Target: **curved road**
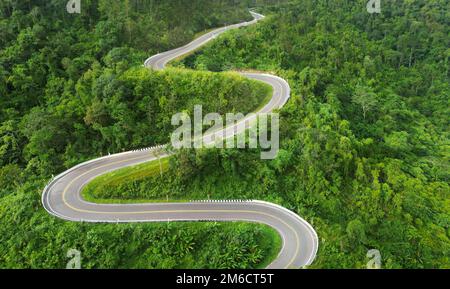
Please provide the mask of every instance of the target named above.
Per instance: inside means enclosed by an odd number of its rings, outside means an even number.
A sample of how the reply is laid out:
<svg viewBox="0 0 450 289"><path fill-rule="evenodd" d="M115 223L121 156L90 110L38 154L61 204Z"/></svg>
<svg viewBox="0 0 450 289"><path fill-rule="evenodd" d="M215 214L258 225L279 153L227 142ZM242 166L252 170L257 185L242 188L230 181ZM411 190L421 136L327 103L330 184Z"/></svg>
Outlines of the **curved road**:
<svg viewBox="0 0 450 289"><path fill-rule="evenodd" d="M152 154L153 147L141 150L112 155L90 161L79 165L55 177L45 188L42 197L42 201L45 208L49 213L64 220L78 222L115 223L130 222L203 221L241 221L254 222L269 225L279 233L283 242L282 248L278 256L267 268L274 269L303 267L309 265L314 261L318 247L318 237L313 228L304 220L294 213L278 205L260 201L203 201L184 203L116 204L96 204L87 202L81 198L81 191L84 186L96 177L115 170L155 160ZM158 70L163 69L169 61L196 49L227 30L253 24L265 17L259 14L251 12L255 20L217 29L202 36L183 47L153 56L146 60L144 66ZM278 77L266 74L250 73L242 73L244 76L264 82L273 87L273 96L271 100L259 113L266 113L283 106L290 97L290 88L286 81ZM233 126L213 134L219 136L225 133L229 136L242 131L249 125L251 118L247 118ZM213 135L204 136L205 143L212 142Z"/></svg>

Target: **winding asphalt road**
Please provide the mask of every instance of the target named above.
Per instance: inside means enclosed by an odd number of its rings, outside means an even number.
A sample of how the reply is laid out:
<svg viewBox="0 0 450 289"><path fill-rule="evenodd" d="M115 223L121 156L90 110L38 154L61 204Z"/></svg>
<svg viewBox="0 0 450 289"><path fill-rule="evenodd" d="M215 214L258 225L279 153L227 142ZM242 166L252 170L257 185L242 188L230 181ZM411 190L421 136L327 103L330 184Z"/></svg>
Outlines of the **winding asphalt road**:
<svg viewBox="0 0 450 289"><path fill-rule="evenodd" d="M274 269L305 267L314 261L318 248L318 237L311 225L294 213L278 205L261 201L201 201L185 203L114 204L98 204L90 203L82 199L81 194L82 188L96 177L115 170L155 160L152 152L155 148L145 149L107 156L81 164L55 177L45 188L42 197L42 201L45 208L49 213L64 220L76 222L111 223L146 222L189 221L244 221L265 224L275 229L282 238L282 248L278 256L267 268ZM202 36L183 47L153 56L146 60L144 66L157 70L163 69L169 61L196 49L228 30L254 24L265 16L251 12L255 20L217 29ZM288 83L279 77L267 74L249 73L242 73L244 76L264 82L273 87L273 96L270 102L257 113L266 113L282 107L288 100L290 96L290 89ZM217 136L222 136L225 132L228 137L242 131L250 124L251 119L247 118L233 126L217 132ZM212 141L212 135L208 135L204 137L205 144Z"/></svg>

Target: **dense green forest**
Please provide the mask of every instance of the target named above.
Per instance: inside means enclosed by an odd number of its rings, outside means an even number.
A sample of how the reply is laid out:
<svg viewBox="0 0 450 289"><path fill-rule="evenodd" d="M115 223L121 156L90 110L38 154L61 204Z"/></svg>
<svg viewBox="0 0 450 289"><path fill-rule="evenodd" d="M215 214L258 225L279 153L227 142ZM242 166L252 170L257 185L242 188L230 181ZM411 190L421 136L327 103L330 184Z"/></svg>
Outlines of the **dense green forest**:
<svg viewBox="0 0 450 289"><path fill-rule="evenodd" d="M45 185L51 177L78 163L104 154L145 147L166 142L170 135L170 118L175 112L192 110L194 104L205 103L205 110L229 112L241 107L256 108L269 92L266 86L246 79L236 74L180 71L176 69L154 72L142 67L144 60L151 55L183 44L191 40L196 34L211 28L250 19L247 2L198 0L192 1L126 1L82 0L82 14L67 14L65 0L22 1L1 1L0 6L0 268L64 268L68 260L65 253L72 248L81 250L84 268L202 268L253 268L263 266L276 256L280 241L274 231L266 227L249 224L155 224L103 225L73 224L57 220L47 214L40 203L40 196Z"/></svg>
<svg viewBox="0 0 450 289"><path fill-rule="evenodd" d="M165 172L169 184L160 186L157 177L132 177L118 185L111 179L96 187L91 187L91 195L108 199L162 199L168 194L175 199L233 198L270 200L291 209L312 223L320 238L319 255L312 268L365 268L367 261L366 254L369 249L378 249L382 256L383 268L450 268L449 112L449 58L449 3L445 1L383 1L383 13L371 15L366 11L365 1L328 1L298 0L266 10L269 17L257 26L228 33L202 50L174 65L202 70L220 71L234 69L253 69L273 72L288 79L293 91L292 99L281 112L281 151L275 161L260 161L258 151L218 150L183 151L171 160L171 169Z"/></svg>
<svg viewBox="0 0 450 289"><path fill-rule="evenodd" d="M233 195L237 187L244 188L237 193L251 192L246 197L274 200L312 221L321 241L315 268L344 268L365 267L367 249L377 248L382 254L384 268L448 268L450 264L450 227L449 110L450 2L441 0L383 1L382 14L368 14L365 8L366 1L346 1L298 0L278 7L266 21L245 31L233 31L184 61L183 66L216 71L233 68L249 68L274 72L288 79L293 89L292 99L281 112L282 150L277 159L271 162L257 161L257 155L242 151L228 152L214 151L185 153L195 162L183 162L181 155L179 162L192 166L197 183L188 185L197 193L202 183L211 181L207 190L226 195ZM220 182L217 174L211 173L213 166L222 166L230 180L217 186L215 182Z"/></svg>
<svg viewBox="0 0 450 289"><path fill-rule="evenodd" d="M40 203L40 193L49 177L79 162L102 154L151 145L167 139L165 122L174 110L192 106L191 97L201 89L203 100L215 98L214 92L233 87L232 93L223 95L223 99L236 101L211 103L211 109L229 110L240 106L239 93L252 94L248 104L255 107L264 88L233 75L183 71L182 67L214 71L249 69L273 72L287 79L292 87L292 98L281 111L281 151L274 161L261 161L256 150L185 150L174 156L165 172L166 185L157 185L159 176L129 177L130 182L110 183L94 195L100 198L135 199L184 199L199 198L261 199L278 203L298 213L313 225L320 238L319 256L311 268L364 268L367 262L366 253L370 248L381 251L383 268L450 268L449 111L450 2L443 0L383 1L382 14L367 14L365 0L306 0L278 1L262 10L268 17L258 25L226 33L203 49L176 64L177 68L162 72L148 72L139 67L148 55L185 43L201 30L249 18L245 8L252 2L220 1L85 1L86 14L68 15L59 1L9 1L1 2L0 39L0 267L64 267L66 249L77 247L87 254L86 267L191 267L258 267L271 255L268 244L272 231L246 224L188 224L94 225L66 223L47 216ZM231 256L219 260L209 251L222 250L220 256ZM147 127L149 121L159 126L157 130ZM178 238L183 245L175 248L173 240ZM189 16L176 14L181 10L189 11ZM171 84L171 90L155 84ZM122 238L133 240L123 245Z"/></svg>

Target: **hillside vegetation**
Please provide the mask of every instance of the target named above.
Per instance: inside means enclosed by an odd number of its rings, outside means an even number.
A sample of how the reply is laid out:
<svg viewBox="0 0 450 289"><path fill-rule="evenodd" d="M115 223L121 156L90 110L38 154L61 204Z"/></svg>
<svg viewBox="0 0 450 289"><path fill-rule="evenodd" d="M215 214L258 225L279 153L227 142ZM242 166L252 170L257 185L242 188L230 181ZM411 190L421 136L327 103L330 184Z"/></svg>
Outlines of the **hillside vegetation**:
<svg viewBox="0 0 450 289"><path fill-rule="evenodd" d="M108 190L98 191L102 198L138 199L162 199L168 194L174 199L261 199L276 202L294 211L312 223L320 238L319 255L312 268L365 268L368 261L366 255L369 249L380 250L383 268L450 268L450 243L449 94L449 2L436 0L400 1L383 1L382 15L370 14L366 12L366 1L348 1L298 0L266 10L267 18L258 25L242 30L232 31L175 65L201 70L220 71L234 69L253 69L274 72L288 80L292 88L292 98L281 112L281 150L276 161L260 161L258 151L240 150L209 150L183 151L172 160L171 169L166 172L164 185L156 186L159 175L132 181L121 187L111 186Z"/></svg>
<svg viewBox="0 0 450 289"><path fill-rule="evenodd" d="M246 105L256 105L260 86L233 75L180 71L182 67L222 72L234 69L253 69L273 72L287 79L292 87L292 98L281 112L281 150L274 161L262 161L257 150L184 150L172 158L163 178L168 181L155 188L159 174L141 177L124 173L132 181L112 182L107 189L97 191L95 197L123 201L146 199L228 199L260 199L278 203L298 213L313 225L320 237L319 256L311 268L366 268L368 249L379 249L383 268L450 268L449 109L449 2L444 0L383 1L382 14L367 14L365 0L294 0L264 9L267 18L258 25L226 33L203 49L176 64L177 69L154 73L138 67L148 55L187 42L195 33L222 24L248 19L244 1L242 7L230 1L104 1L85 1L86 13L79 16L65 14L62 4L46 1L5 1L1 3L0 44L0 267L64 267L67 248L79 248L85 256L86 267L234 267L258 267L274 254L266 248L276 248L273 232L247 224L184 224L96 225L66 223L48 216L40 204L40 194L50 176L84 160L100 155L158 143L168 137L165 119L180 108L189 110L192 95L202 90L200 101L217 100L218 91L232 86L237 95L223 95L229 102L211 102L211 109L229 110L242 105L240 92L255 92ZM151 9L136 9L137 2L150 4Z"/></svg>
<svg viewBox="0 0 450 289"><path fill-rule="evenodd" d="M188 152L189 158L198 161L185 163L193 169L183 168L183 172L195 171L194 183L186 184L197 194L201 184L214 194L234 196L237 187L244 188L240 192L248 192L246 197L274 200L292 209L313 223L321 241L315 268L365 268L367 250L375 248L381 252L384 268L449 268L450 262L449 118L450 112L449 62L450 50L449 24L450 2L441 0L383 1L382 14L367 14L365 1L338 0L334 1L301 0L277 7L266 21L245 31L233 31L184 61L182 66L219 71L234 68L250 68L275 71L289 80L293 90L292 99L282 111L282 148L277 159L271 162L258 162L257 155L242 151L230 152ZM218 173L210 167L221 167L229 181L217 187Z"/></svg>
<svg viewBox="0 0 450 289"><path fill-rule="evenodd" d="M266 227L252 224L130 224L94 225L63 222L49 215L44 209L40 201L42 190L51 177L85 160L111 153L145 147L166 142L171 134L170 119L175 112L192 110L194 104L205 103L205 111L230 111L246 107L250 110L258 105L268 92L267 87L233 74L213 74L205 72L189 72L173 69L162 72L152 72L142 67L144 60L151 55L187 43L198 33L210 28L251 19L247 9L247 2L198 0L186 1L129 0L123 1L83 0L81 14L67 14L66 1L28 0L0 1L0 268L65 268L67 251L72 248L82 251L82 268L253 268L266 265L276 256L280 241L274 231Z"/></svg>

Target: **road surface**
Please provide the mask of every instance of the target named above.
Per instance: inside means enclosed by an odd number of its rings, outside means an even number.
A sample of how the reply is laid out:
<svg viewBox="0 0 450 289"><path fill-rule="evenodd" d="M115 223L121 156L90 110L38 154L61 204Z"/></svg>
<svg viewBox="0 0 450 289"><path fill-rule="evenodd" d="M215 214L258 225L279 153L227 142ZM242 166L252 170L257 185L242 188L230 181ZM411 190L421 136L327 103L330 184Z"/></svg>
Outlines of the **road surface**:
<svg viewBox="0 0 450 289"><path fill-rule="evenodd" d="M282 248L278 256L267 268L273 269L305 267L314 261L318 247L318 237L311 225L294 213L278 205L260 201L200 201L184 203L115 204L98 204L90 203L82 199L81 194L82 188L96 177L115 170L155 160L152 151L156 148L148 148L140 150L107 156L81 164L55 177L45 188L42 197L42 201L45 209L54 216L68 221L79 222L108 223L186 221L237 221L254 222L268 225L276 230L282 238ZM255 24L265 16L251 12L255 20L217 29L202 36L183 47L153 56L146 60L144 65L149 68L157 70L163 69L169 61L194 50L215 38L220 34L228 30ZM288 83L279 77L267 74L249 73L242 73L244 76L264 82L273 87L273 96L269 103L262 108L258 113L266 113L282 107L288 100L290 96L290 89ZM232 134L241 132L250 124L251 118L246 118L234 126L225 128L226 132ZM205 143L211 142L213 135L204 136ZM219 131L213 134L223 135L224 131Z"/></svg>

